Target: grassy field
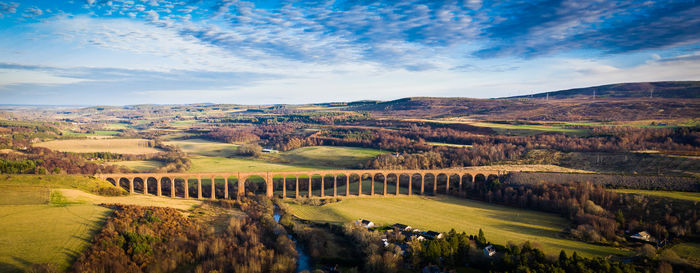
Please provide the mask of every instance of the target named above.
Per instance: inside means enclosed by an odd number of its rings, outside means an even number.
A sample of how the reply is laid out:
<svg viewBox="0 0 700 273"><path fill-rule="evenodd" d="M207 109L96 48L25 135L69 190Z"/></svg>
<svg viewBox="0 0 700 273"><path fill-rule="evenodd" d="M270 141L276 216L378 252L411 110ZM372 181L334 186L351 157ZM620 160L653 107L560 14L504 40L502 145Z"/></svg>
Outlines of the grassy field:
<svg viewBox="0 0 700 273"><path fill-rule="evenodd" d="M429 142L427 143L436 146L444 146L461 148L465 148L472 147L472 145L458 144L445 143L437 142Z"/></svg>
<svg viewBox="0 0 700 273"><path fill-rule="evenodd" d="M162 197L158 197L153 195L136 194L132 194L128 196L121 196L115 197L95 195L78 190L68 189L54 189L51 193L60 193L60 196L64 197L65 202L71 203L88 204L92 204L96 205L103 204L114 204L131 205L146 206L169 207L184 211L189 210L201 205L202 201L190 199Z"/></svg>
<svg viewBox="0 0 700 273"><path fill-rule="evenodd" d="M60 188L77 189L88 192L97 193L104 188L116 188L115 186L105 181L80 175L0 175L0 186L12 186L16 187L20 186L25 187L30 186L34 187L53 188Z"/></svg>
<svg viewBox="0 0 700 273"><path fill-rule="evenodd" d="M583 129L565 128L560 124L547 125L543 124L511 124L488 122L459 118L450 118L446 119L408 119L412 121L419 121L441 123L451 123L468 124L473 126L490 128L503 135L509 135L526 136L538 134L546 132L554 132L563 133L568 135L583 136L589 134L588 130Z"/></svg>
<svg viewBox="0 0 700 273"><path fill-rule="evenodd" d="M114 197L101 196L84 192L103 187L113 187L109 183L80 176L66 176L2 175L0 179L0 248L0 272L26 272L33 264L44 263L54 263L59 271L65 271L73 261L85 248L110 213L110 209L97 204L118 204L171 207L182 210L189 210L200 205L201 201L195 200L175 199L142 194Z"/></svg>
<svg viewBox="0 0 700 273"><path fill-rule="evenodd" d="M84 137L105 136L115 136L120 133L118 131L104 130L98 130L91 133L79 133L68 131L64 132L63 134L64 136L79 137Z"/></svg>
<svg viewBox="0 0 700 273"><path fill-rule="evenodd" d="M569 254L575 251L586 257L624 253L624 250L608 247L594 245L561 238L560 232L568 223L564 218L551 214L517 209L474 201L443 196L426 198L428 197L412 197L388 198L353 198L322 206L312 206L293 204L289 205L292 213L299 218L314 221L340 223L354 221L360 218L368 219L380 225L398 223L406 224L419 229L445 232L453 228L458 231L463 231L469 234L478 234L479 227L483 229L489 241L500 244L504 244L509 241L518 242L530 241L541 246L545 253L555 255L559 253L561 249L566 249Z"/></svg>
<svg viewBox="0 0 700 273"><path fill-rule="evenodd" d="M47 204L49 199L49 191L47 187L32 186L17 184L15 185L0 185L3 194L0 198L0 243L0 272L25 272L32 264L43 263L53 263L62 271L66 269L75 258L87 245L94 233L105 219L110 210L100 206L80 204L82 205Z"/></svg>
<svg viewBox="0 0 700 273"><path fill-rule="evenodd" d="M197 172L237 172L266 171L299 171L317 169L312 167L306 167L287 164L270 163L262 161L239 158L211 157L191 157L192 165L188 172L196 173Z"/></svg>
<svg viewBox="0 0 700 273"><path fill-rule="evenodd" d="M628 189L614 189L613 191L621 193L637 194L654 196L671 198L691 201L694 202L700 202L700 192L689 192L667 191L644 190Z"/></svg>
<svg viewBox="0 0 700 273"><path fill-rule="evenodd" d="M671 249L682 258L692 264L696 266L700 266L700 256L698 255L700 252L700 243L682 243L672 247Z"/></svg>
<svg viewBox="0 0 700 273"><path fill-rule="evenodd" d="M332 168L343 169L356 167L359 164L363 164L382 153L381 151L374 149L347 147L313 146L311 147L305 147L286 152L280 153L279 155L281 159L292 164L300 166L312 166L326 168Z"/></svg>
<svg viewBox="0 0 700 273"><path fill-rule="evenodd" d="M7 185L0 184L0 192L3 192L0 195L0 205L20 205L43 204L47 204L49 201L49 188L45 187L37 186L8 185Z"/></svg>
<svg viewBox="0 0 700 273"><path fill-rule="evenodd" d="M136 161L122 161L114 163L112 164L117 165L119 165L127 167L135 171L140 172L151 172L158 168L163 166L164 164L162 162L153 160L138 160Z"/></svg>
<svg viewBox="0 0 700 273"><path fill-rule="evenodd" d="M185 152L192 155L196 155L214 157L227 157L234 156L237 150L239 145L226 143L217 142L201 139L188 139L184 140L176 140L163 142L167 145L174 145L179 147Z"/></svg>
<svg viewBox="0 0 700 273"><path fill-rule="evenodd" d="M299 171L319 169L349 169L366 162L380 153L379 150L347 147L328 147L322 146L306 147L276 154L265 154L258 158L231 157L215 156L232 153L235 145L197 140L189 141L176 141L166 142L178 145L185 151L198 155L191 158L192 164L189 172L265 171Z"/></svg>
<svg viewBox="0 0 700 273"><path fill-rule="evenodd" d="M101 223L105 220L110 210L104 207L87 205L54 206L50 205L32 205L0 206L0 241L2 245L0 249L0 272L25 272L31 264L40 263L55 263L60 271L65 270L75 258L88 245L95 231L101 227Z"/></svg>
<svg viewBox="0 0 700 273"><path fill-rule="evenodd" d="M159 150L148 146L148 140L142 139L73 139L69 140L59 140L51 141L35 144L35 146L48 148L54 150L68 152L82 153L95 152L108 152L120 154L150 154L159 152Z"/></svg>

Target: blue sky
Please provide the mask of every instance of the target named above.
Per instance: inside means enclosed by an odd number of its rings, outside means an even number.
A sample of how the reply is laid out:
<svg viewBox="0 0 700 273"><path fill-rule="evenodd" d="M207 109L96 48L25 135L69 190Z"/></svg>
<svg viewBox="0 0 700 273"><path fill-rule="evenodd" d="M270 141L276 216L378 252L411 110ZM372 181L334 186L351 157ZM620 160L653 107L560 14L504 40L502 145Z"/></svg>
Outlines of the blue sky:
<svg viewBox="0 0 700 273"><path fill-rule="evenodd" d="M104 0L42 1L0 0L0 104L122 105L148 103L172 104L201 102L255 104L348 101L367 99L385 100L413 96L497 97L620 82L679 80L700 80L700 2L696 0L666 1L368 1L324 1L148 0L112 1Z"/></svg>

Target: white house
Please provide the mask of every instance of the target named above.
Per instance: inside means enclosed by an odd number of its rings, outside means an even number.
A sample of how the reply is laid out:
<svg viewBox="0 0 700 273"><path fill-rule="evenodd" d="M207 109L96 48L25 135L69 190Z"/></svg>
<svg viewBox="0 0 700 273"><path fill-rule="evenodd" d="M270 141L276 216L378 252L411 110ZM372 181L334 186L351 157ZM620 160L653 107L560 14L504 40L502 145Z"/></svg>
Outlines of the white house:
<svg viewBox="0 0 700 273"><path fill-rule="evenodd" d="M376 225L374 223L368 220L360 219L358 219L355 223L355 224L365 228L372 228Z"/></svg>
<svg viewBox="0 0 700 273"><path fill-rule="evenodd" d="M494 255L496 254L496 250L494 246L492 245L487 245L483 250L484 255L489 256L489 257Z"/></svg>
<svg viewBox="0 0 700 273"><path fill-rule="evenodd" d="M646 241L650 241L651 237L646 231L642 231L638 233L631 236L630 237L634 239Z"/></svg>

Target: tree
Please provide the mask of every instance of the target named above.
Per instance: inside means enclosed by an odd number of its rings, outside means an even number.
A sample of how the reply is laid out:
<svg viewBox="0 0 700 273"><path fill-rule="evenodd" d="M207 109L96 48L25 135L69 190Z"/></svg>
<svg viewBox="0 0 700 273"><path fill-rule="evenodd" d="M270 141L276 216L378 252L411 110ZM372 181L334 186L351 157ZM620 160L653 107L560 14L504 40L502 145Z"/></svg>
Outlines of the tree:
<svg viewBox="0 0 700 273"><path fill-rule="evenodd" d="M482 229L479 229L479 233L477 238L477 242L481 245L485 245L487 241L485 237L484 233Z"/></svg>
<svg viewBox="0 0 700 273"><path fill-rule="evenodd" d="M238 152L239 154L247 156L251 156L256 157L262 154L262 147L256 144L244 144L239 147Z"/></svg>

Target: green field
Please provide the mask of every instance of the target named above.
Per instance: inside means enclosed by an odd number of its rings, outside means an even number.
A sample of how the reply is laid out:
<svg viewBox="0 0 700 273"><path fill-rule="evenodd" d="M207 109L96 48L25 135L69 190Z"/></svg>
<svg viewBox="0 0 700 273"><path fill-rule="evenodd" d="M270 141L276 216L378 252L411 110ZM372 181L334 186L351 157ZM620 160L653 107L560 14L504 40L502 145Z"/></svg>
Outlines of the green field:
<svg viewBox="0 0 700 273"><path fill-rule="evenodd" d="M79 253L88 245L95 231L101 227L101 223L105 220L110 210L104 207L91 205L75 205L63 206L41 205L21 205L13 206L0 206L0 241L2 245L0 249L0 272L24 272L31 264L42 263L55 263L60 271L65 270Z"/></svg>
<svg viewBox="0 0 700 273"><path fill-rule="evenodd" d="M269 171L296 171L311 170L316 168L311 167L293 166L295 165L271 163L262 161L239 158L211 157L195 157L191 159L192 165L188 172L196 173L197 172L246 172Z"/></svg>
<svg viewBox="0 0 700 273"><path fill-rule="evenodd" d="M76 257L87 246L96 230L100 228L110 210L104 207L84 204L76 205L69 205L65 202L60 204L48 204L49 196L48 187L28 186L19 183L15 185L0 185L3 194L0 198L0 248L0 272L23 272L30 268L32 264L47 263L53 263L59 270L64 271Z"/></svg>
<svg viewBox="0 0 700 273"><path fill-rule="evenodd" d="M116 131L106 130L97 130L90 133L78 133L70 131L67 131L63 133L64 136L75 137L80 137L101 136L115 136L119 134L121 132Z"/></svg>
<svg viewBox="0 0 700 273"><path fill-rule="evenodd" d="M274 154L264 154L259 158L230 157L216 156L205 156L232 153L234 152L225 148L233 149L234 144L228 144L198 140L192 141L188 140L167 142L179 145L185 152L189 151L200 154L191 158L192 164L189 172L225 172L268 171L301 171L319 169L346 169L353 168L368 161L381 153L379 150L348 147L331 147L317 146L300 148L291 151Z"/></svg>
<svg viewBox="0 0 700 273"><path fill-rule="evenodd" d="M472 147L472 145L458 144L445 143L437 142L428 142L428 144L436 146L444 146L461 148L465 148Z"/></svg>
<svg viewBox="0 0 700 273"><path fill-rule="evenodd" d="M20 186L25 187L27 186L49 188L60 188L77 189L88 192L97 193L103 190L116 188L115 186L105 181L80 175L0 175L0 186Z"/></svg>
<svg viewBox="0 0 700 273"><path fill-rule="evenodd" d="M691 264L696 266L700 266L700 256L698 255L700 252L700 243L682 243L677 245L676 245L671 248L676 254Z"/></svg>
<svg viewBox="0 0 700 273"><path fill-rule="evenodd" d="M49 201L49 188L45 187L37 186L11 185L4 184L0 184L0 192L3 192L0 195L0 205L20 205L43 204L47 204Z"/></svg>
<svg viewBox="0 0 700 273"><path fill-rule="evenodd" d="M483 127L487 127L493 129L500 134L507 135L514 135L523 136L539 134L545 132L554 132L563 133L569 135L582 136L588 134L588 130L584 129L563 128L559 126L553 125L543 125L521 124L508 124L485 122L471 122L467 124L475 126Z"/></svg>
<svg viewBox="0 0 700 273"><path fill-rule="evenodd" d="M501 123L462 119L439 119L435 120L431 119L408 119L412 121L419 121L439 123L447 123L468 124L474 126L491 128L499 134L506 135L528 136L548 132L556 132L569 135L584 136L588 134L590 130L582 129L566 128L562 126L565 124L517 124Z"/></svg>
<svg viewBox="0 0 700 273"><path fill-rule="evenodd" d="M667 191L644 190L628 189L614 189L613 191L620 193L636 194L654 196L686 200L694 202L700 202L700 192L689 192Z"/></svg>
<svg viewBox="0 0 700 273"><path fill-rule="evenodd" d="M196 155L212 157L229 157L235 155L239 145L235 144L224 143L211 141L202 139L188 139L184 140L179 140L167 141L163 144L178 146L185 152L192 155Z"/></svg>
<svg viewBox="0 0 700 273"><path fill-rule="evenodd" d="M119 165L127 167L137 172L152 172L156 169L161 167L165 165L162 162L154 160L136 160L134 161L123 161L112 163L115 165Z"/></svg>
<svg viewBox="0 0 700 273"><path fill-rule="evenodd" d="M289 208L294 215L303 219L322 222L344 223L356 220L360 218L370 220L380 225L400 223L424 230L432 230L446 232L453 228L458 231L463 231L469 234L477 234L479 229L483 229L489 241L500 244L505 244L509 241L518 242L530 241L541 246L545 253L555 255L565 248L568 253L575 251L584 256L604 256L625 253L623 249L594 245L562 238L561 232L568 224L564 218L551 214L518 209L469 200L443 196L429 198L413 196L414 197L384 198L353 198L321 206L312 206L290 203Z"/></svg>
<svg viewBox="0 0 700 273"><path fill-rule="evenodd" d="M340 169L355 168L359 164L363 164L379 155L383 153L375 149L347 147L313 146L311 147L305 147L286 152L280 153L279 156L282 160L298 166L311 166L323 168L335 168Z"/></svg>

